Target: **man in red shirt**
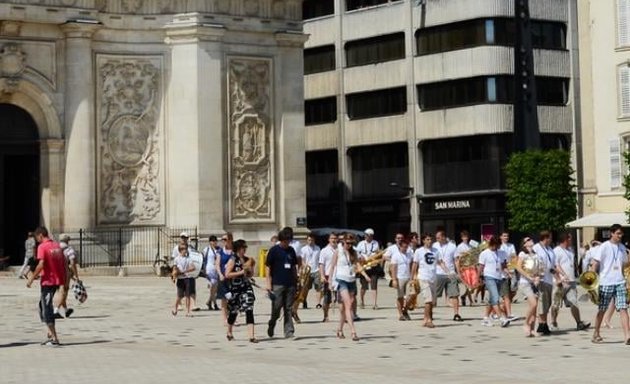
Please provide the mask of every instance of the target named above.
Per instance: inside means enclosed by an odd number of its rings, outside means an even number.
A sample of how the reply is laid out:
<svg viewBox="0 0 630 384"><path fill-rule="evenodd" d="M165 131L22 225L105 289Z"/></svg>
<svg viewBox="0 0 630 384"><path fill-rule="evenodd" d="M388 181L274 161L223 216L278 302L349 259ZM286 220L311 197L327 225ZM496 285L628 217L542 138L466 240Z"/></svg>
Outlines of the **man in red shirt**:
<svg viewBox="0 0 630 384"><path fill-rule="evenodd" d="M34 231L35 239L39 245L37 249L37 257L38 263L34 272L27 281L27 287L30 288L34 280L41 274L41 295L39 304L40 316L41 321L47 325L47 340L41 344L49 346L58 346L59 342L55 327L55 318L53 306L53 296L60 286L64 284L66 279L66 263L64 254L58 243L53 241L49 237L48 230L44 227L39 227Z"/></svg>

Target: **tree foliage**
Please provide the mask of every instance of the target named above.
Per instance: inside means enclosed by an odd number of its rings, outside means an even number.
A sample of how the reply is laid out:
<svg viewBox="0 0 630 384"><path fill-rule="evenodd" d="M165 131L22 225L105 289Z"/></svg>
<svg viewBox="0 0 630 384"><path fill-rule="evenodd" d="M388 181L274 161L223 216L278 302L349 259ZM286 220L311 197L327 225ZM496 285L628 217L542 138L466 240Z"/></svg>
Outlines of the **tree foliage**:
<svg viewBox="0 0 630 384"><path fill-rule="evenodd" d="M507 191L507 209L510 215L509 226L511 230L526 233L537 232L543 230L560 230L566 227L566 223L575 219L577 211L576 186L569 152L562 150L533 150L512 154L505 168Z"/></svg>

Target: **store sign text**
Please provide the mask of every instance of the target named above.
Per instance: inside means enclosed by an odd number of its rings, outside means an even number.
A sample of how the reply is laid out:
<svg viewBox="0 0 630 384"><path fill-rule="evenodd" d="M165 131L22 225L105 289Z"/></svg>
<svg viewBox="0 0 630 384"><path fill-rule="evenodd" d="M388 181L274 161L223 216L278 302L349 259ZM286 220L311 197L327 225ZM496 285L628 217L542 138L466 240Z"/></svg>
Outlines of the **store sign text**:
<svg viewBox="0 0 630 384"><path fill-rule="evenodd" d="M470 200L459 200L455 201L439 201L434 203L434 208L437 212L437 210L453 209L460 209L471 208Z"/></svg>

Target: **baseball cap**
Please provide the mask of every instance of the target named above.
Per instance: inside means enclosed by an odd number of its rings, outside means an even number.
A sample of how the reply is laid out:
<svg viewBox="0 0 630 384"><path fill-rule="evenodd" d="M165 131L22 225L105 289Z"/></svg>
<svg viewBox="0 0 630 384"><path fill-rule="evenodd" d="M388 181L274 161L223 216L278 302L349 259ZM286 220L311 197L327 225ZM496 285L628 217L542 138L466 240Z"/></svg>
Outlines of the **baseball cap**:
<svg viewBox="0 0 630 384"><path fill-rule="evenodd" d="M185 232L181 232L180 234L180 238L189 238L189 237L188 233L184 231Z"/></svg>
<svg viewBox="0 0 630 384"><path fill-rule="evenodd" d="M374 230L370 228L367 229L363 232L367 235L374 235Z"/></svg>

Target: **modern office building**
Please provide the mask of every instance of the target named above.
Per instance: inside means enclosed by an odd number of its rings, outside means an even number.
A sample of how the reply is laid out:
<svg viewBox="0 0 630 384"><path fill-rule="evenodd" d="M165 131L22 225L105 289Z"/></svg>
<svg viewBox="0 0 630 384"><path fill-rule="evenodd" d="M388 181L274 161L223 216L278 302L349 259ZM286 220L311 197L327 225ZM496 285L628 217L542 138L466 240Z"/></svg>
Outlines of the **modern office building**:
<svg viewBox="0 0 630 384"><path fill-rule="evenodd" d="M514 0L305 0L303 4L304 31L310 35L304 53L307 191L308 227L335 226L358 228L374 227L380 240L390 240L396 230L434 231L443 227L451 235L466 228L478 239L482 233L498 232L506 227L505 184L502 169L513 147L514 58L515 31ZM573 92L569 0L529 0L540 128L543 147L570 147L573 128Z"/></svg>
<svg viewBox="0 0 630 384"><path fill-rule="evenodd" d="M606 230L611 223L626 224L627 220L624 213L628 206L628 201L623 198L626 188L623 184L623 177L629 172L623 158L623 153L630 150L630 0L597 1L593 0L578 0L579 44L582 131L577 139L580 157L579 162L580 208L582 217L577 225L584 226L584 240L609 237Z"/></svg>

